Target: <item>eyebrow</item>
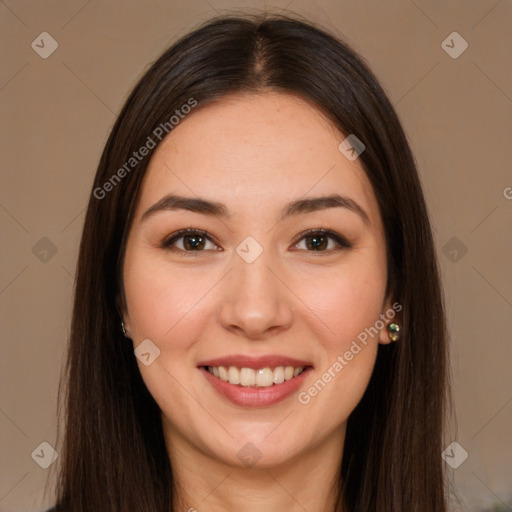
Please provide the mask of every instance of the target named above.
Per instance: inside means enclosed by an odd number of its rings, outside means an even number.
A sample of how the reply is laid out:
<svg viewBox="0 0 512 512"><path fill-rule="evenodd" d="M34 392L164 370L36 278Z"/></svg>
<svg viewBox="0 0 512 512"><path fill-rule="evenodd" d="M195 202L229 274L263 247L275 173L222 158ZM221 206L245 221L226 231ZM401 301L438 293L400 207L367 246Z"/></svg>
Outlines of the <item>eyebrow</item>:
<svg viewBox="0 0 512 512"><path fill-rule="evenodd" d="M217 216L227 218L231 217L227 208L224 204L198 197L186 197L173 194L170 194L165 196L145 211L141 218L142 222L157 213L162 211L185 210L211 216ZM369 217L363 208L355 201L348 197L337 194L327 196L299 199L290 203L283 208L280 215L280 222L289 217L336 207L340 207L345 208L359 215L367 225L370 222Z"/></svg>

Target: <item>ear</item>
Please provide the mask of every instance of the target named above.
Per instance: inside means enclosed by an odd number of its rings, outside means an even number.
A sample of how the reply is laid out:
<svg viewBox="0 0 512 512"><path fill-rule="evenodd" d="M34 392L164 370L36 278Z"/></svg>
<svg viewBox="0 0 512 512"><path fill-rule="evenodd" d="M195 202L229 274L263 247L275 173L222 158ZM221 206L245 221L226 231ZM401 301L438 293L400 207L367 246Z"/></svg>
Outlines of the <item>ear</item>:
<svg viewBox="0 0 512 512"><path fill-rule="evenodd" d="M125 332L128 337L130 332L129 325L129 317L127 309L123 291L121 289L116 296L116 307L119 317L119 321L124 323Z"/></svg>
<svg viewBox="0 0 512 512"><path fill-rule="evenodd" d="M380 319L384 324L384 325L379 334L379 343L386 345L394 342L391 338L388 329L388 325L392 323L398 324L401 329L403 325L401 312L404 307L390 296L385 302L383 306L383 310L381 312Z"/></svg>

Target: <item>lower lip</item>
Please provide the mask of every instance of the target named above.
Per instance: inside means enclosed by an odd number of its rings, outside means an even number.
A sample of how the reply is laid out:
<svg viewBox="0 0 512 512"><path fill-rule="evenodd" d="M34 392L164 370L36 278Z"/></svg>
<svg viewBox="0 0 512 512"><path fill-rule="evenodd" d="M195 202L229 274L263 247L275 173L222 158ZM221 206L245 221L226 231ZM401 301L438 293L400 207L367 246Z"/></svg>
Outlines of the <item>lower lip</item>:
<svg viewBox="0 0 512 512"><path fill-rule="evenodd" d="M250 407L264 407L276 404L298 391L307 375L312 368L308 367L298 376L291 379L280 384L275 384L268 387L246 387L232 384L228 382L224 381L210 373L205 367L199 368L216 391L236 405Z"/></svg>

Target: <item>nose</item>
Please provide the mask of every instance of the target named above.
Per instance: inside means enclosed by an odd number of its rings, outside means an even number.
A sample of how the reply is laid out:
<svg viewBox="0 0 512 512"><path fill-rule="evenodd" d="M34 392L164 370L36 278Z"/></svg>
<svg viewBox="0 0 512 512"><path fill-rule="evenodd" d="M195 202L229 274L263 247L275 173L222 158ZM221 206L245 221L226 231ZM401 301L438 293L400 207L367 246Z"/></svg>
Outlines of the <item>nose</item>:
<svg viewBox="0 0 512 512"><path fill-rule="evenodd" d="M266 339L288 329L293 321L293 310L292 305L293 295L275 264L275 260L265 250L253 263L247 263L235 253L234 258L234 267L229 274L220 298L220 305L218 311L218 317L221 324L224 328L239 335L253 340Z"/></svg>

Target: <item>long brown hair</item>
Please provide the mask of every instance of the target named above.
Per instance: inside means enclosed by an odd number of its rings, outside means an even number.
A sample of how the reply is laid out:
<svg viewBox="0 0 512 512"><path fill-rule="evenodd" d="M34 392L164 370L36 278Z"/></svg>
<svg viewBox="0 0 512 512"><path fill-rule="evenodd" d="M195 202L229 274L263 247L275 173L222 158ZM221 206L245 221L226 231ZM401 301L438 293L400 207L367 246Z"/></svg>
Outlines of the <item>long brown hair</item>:
<svg viewBox="0 0 512 512"><path fill-rule="evenodd" d="M143 383L131 346L120 332L119 298L123 296L121 265L139 189L154 147L137 164L129 159L155 135L157 126L170 127L169 118L184 105L197 101L197 108L231 93L272 91L297 94L313 103L345 134L355 134L366 146L359 158L375 191L386 234L388 261L388 291L403 306L401 340L379 348L375 368L364 397L349 418L343 456L339 470L338 504L357 512L445 512L445 487L441 454L447 392L447 338L444 304L431 228L418 173L407 139L390 101L364 61L346 42L297 17L262 14L216 17L180 39L155 62L138 82L125 104L106 143L92 187L79 252L68 356L59 394L64 408L65 427L58 484L58 510L82 512L170 511L176 490L164 441L159 408Z"/></svg>

